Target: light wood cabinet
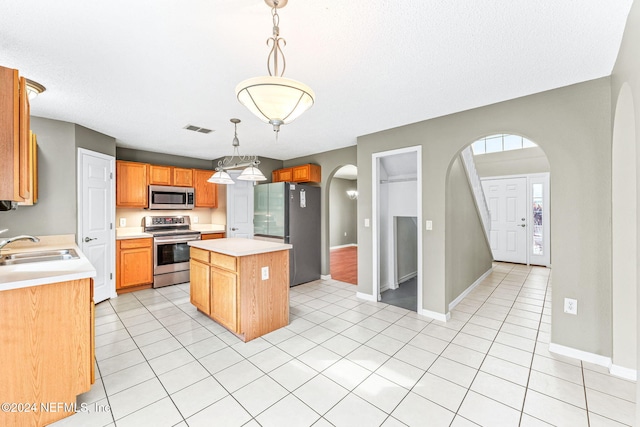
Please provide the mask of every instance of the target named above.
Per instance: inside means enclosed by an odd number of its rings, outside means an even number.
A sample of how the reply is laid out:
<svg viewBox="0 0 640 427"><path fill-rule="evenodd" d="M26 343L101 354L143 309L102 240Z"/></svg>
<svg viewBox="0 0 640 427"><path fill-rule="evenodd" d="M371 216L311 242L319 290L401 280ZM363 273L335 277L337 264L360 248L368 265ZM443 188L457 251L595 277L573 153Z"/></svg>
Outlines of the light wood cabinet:
<svg viewBox="0 0 640 427"><path fill-rule="evenodd" d="M19 205L34 205L38 200L38 174L37 139L36 134L30 131L28 158L28 190L29 196L22 202L18 202Z"/></svg>
<svg viewBox="0 0 640 427"><path fill-rule="evenodd" d="M9 290L0 292L0 305L2 312L0 319L0 341L2 345L2 362L0 366L1 389L3 402L38 405L36 411L0 411L0 426L45 426L75 413L71 410L66 412L64 407L73 409L77 395L87 392L93 383L94 355L94 306L92 298L92 279L82 279ZM41 405L52 404L51 410L45 410Z"/></svg>
<svg viewBox="0 0 640 427"><path fill-rule="evenodd" d="M151 238L142 238L140 239L126 239L117 241L116 256L116 290L119 291L128 288L151 284L153 283L153 243Z"/></svg>
<svg viewBox="0 0 640 427"><path fill-rule="evenodd" d="M18 70L0 67L0 200L7 200L21 202L30 197L29 186L29 159L30 139L29 135L30 127L30 109L26 86L26 79L19 77Z"/></svg>
<svg viewBox="0 0 640 427"><path fill-rule="evenodd" d="M218 233L206 233L201 234L201 240L208 240L224 238L225 237L225 233L224 232L220 232Z"/></svg>
<svg viewBox="0 0 640 427"><path fill-rule="evenodd" d="M321 169L320 165L308 164L276 170L272 172L272 182L279 182L320 183L321 181Z"/></svg>
<svg viewBox="0 0 640 427"><path fill-rule="evenodd" d="M172 167L168 166L149 165L149 185L172 185Z"/></svg>
<svg viewBox="0 0 640 427"><path fill-rule="evenodd" d="M193 176L192 169L174 167L172 166L149 165L149 185L165 185L169 186L192 187L193 185Z"/></svg>
<svg viewBox="0 0 640 427"><path fill-rule="evenodd" d="M198 248L191 247L191 275L190 279L191 301L197 308L246 342L287 325L289 320L289 252L285 250L235 257ZM269 278L262 281L261 272L263 267L269 268Z"/></svg>
<svg viewBox="0 0 640 427"><path fill-rule="evenodd" d="M133 208L146 208L148 205L148 174L148 165L144 163L131 162L119 160L116 163L116 207Z"/></svg>
<svg viewBox="0 0 640 427"><path fill-rule="evenodd" d="M172 173L172 185L176 186L187 187L193 187L193 170L191 169L180 168L174 167Z"/></svg>
<svg viewBox="0 0 640 427"><path fill-rule="evenodd" d="M195 207L200 207L217 208L218 195L217 194L217 184L211 183L206 181L214 174L215 171L207 170L193 169L193 185L195 192Z"/></svg>

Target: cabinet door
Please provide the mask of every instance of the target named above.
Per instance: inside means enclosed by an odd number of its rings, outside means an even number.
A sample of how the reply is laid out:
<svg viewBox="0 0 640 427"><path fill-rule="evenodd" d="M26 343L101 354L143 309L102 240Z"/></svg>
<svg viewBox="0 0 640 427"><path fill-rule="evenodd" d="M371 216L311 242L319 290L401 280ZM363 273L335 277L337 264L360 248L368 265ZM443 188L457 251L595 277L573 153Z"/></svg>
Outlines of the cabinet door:
<svg viewBox="0 0 640 427"><path fill-rule="evenodd" d="M147 183L147 164L143 163L120 161L116 161L116 207L122 207L145 208L148 206L147 200L148 196Z"/></svg>
<svg viewBox="0 0 640 427"><path fill-rule="evenodd" d="M208 170L203 170L193 169L193 184L195 191L195 207L200 207L217 208L217 185L206 181L213 175L214 171Z"/></svg>
<svg viewBox="0 0 640 427"><path fill-rule="evenodd" d="M117 289L153 283L153 258L152 239L131 239L129 240L119 240L117 247L118 251L117 256Z"/></svg>
<svg viewBox="0 0 640 427"><path fill-rule="evenodd" d="M174 167L172 172L172 185L176 186L189 187L193 187L193 173L192 169L178 168Z"/></svg>
<svg viewBox="0 0 640 427"><path fill-rule="evenodd" d="M168 166L149 165L149 185L172 185L172 167Z"/></svg>
<svg viewBox="0 0 640 427"><path fill-rule="evenodd" d="M190 261L190 302L205 314L210 315L211 292L210 273L210 267L206 264L193 260Z"/></svg>
<svg viewBox="0 0 640 427"><path fill-rule="evenodd" d="M309 181L310 174L310 170L309 165L304 165L300 166L297 166L293 168L293 181L296 182L305 182Z"/></svg>
<svg viewBox="0 0 640 427"><path fill-rule="evenodd" d="M18 71L10 68L0 67L0 200L19 201L23 201L19 194L19 182L20 176L19 163L20 159L19 154L19 127L20 123L19 108L19 80Z"/></svg>
<svg viewBox="0 0 640 427"><path fill-rule="evenodd" d="M239 333L237 306L237 277L235 273L211 267L211 317L222 325L232 331Z"/></svg>
<svg viewBox="0 0 640 427"><path fill-rule="evenodd" d="M28 199L30 195L31 180L29 175L30 171L29 162L29 152L31 143L30 134L30 108L26 85L26 79L22 76L20 80L19 105L20 109L19 114L20 125L19 134L19 194L22 199Z"/></svg>
<svg viewBox="0 0 640 427"><path fill-rule="evenodd" d="M38 182L37 184L38 177L37 154L37 140L36 136L33 132L29 132L30 136L29 140L28 163L29 187L28 191L30 196L22 202L18 202L19 205L34 205L38 199Z"/></svg>
<svg viewBox="0 0 640 427"><path fill-rule="evenodd" d="M292 168L286 168L284 169L280 169L278 173L278 181L281 182L289 182L293 181L293 173Z"/></svg>

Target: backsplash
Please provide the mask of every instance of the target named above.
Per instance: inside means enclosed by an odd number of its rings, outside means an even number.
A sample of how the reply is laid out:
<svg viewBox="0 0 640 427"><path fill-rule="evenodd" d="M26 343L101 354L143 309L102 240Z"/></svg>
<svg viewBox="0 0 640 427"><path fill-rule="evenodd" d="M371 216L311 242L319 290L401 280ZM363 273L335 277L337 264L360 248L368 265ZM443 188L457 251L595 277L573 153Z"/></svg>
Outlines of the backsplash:
<svg viewBox="0 0 640 427"><path fill-rule="evenodd" d="M225 209L196 208L191 210L151 210L123 208L116 208L116 227L121 228L121 219L125 219L127 224L122 227L141 227L142 219L146 216L170 216L185 215L190 217L192 224L198 223L201 224L226 224L226 214Z"/></svg>

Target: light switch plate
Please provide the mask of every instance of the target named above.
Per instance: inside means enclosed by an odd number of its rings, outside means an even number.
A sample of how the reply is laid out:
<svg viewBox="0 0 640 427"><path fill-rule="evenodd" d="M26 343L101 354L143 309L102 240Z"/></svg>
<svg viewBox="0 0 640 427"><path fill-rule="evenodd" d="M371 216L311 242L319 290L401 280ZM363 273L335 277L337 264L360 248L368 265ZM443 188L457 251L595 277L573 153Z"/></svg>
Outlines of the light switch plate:
<svg viewBox="0 0 640 427"><path fill-rule="evenodd" d="M122 227L126 227L126 218L120 218L119 221L119 226Z"/></svg>
<svg viewBox="0 0 640 427"><path fill-rule="evenodd" d="M369 227L370 225L370 220L367 218L365 218L364 221L364 227Z"/></svg>
<svg viewBox="0 0 640 427"><path fill-rule="evenodd" d="M433 224L431 220L426 220L426 230L433 230Z"/></svg>
<svg viewBox="0 0 640 427"><path fill-rule="evenodd" d="M264 267L263 266L261 270L262 280L268 280L269 278L269 267L267 266Z"/></svg>

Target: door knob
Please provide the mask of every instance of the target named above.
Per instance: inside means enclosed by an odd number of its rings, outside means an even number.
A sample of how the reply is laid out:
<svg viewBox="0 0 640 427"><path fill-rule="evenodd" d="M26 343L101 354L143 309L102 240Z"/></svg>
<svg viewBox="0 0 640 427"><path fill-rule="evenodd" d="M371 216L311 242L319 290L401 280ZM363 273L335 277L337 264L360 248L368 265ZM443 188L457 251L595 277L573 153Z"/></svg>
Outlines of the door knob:
<svg viewBox="0 0 640 427"><path fill-rule="evenodd" d="M98 239L97 238L93 238L85 237L84 242L88 242L94 240Z"/></svg>
<svg viewBox="0 0 640 427"><path fill-rule="evenodd" d="M520 224L520 226L524 228L525 226L526 228L526 224Z"/></svg>
<svg viewBox="0 0 640 427"><path fill-rule="evenodd" d="M230 229L233 231L236 231L240 229L234 227Z"/></svg>

